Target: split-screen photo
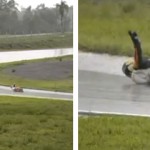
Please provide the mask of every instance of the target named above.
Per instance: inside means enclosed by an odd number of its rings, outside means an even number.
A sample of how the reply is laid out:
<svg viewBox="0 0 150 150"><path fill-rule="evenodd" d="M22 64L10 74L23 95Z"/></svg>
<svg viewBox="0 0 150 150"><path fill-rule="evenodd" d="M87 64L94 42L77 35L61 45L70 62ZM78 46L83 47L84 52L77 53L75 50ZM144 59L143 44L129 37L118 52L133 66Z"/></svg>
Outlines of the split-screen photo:
<svg viewBox="0 0 150 150"><path fill-rule="evenodd" d="M150 126L150 43L150 2L147 0L86 0L35 0L31 1L15 0L1 0L0 3L0 150L119 150L149 150Z"/></svg>

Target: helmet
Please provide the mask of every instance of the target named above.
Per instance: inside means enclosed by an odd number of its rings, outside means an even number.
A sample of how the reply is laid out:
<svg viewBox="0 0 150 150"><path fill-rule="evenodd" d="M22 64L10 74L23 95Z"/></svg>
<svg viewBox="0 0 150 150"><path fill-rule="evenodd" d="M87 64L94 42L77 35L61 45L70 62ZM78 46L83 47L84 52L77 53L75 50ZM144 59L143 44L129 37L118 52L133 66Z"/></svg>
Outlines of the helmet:
<svg viewBox="0 0 150 150"><path fill-rule="evenodd" d="M126 76L131 77L131 75L134 69L134 64L133 60L129 60L127 61L123 64L122 69L123 72Z"/></svg>

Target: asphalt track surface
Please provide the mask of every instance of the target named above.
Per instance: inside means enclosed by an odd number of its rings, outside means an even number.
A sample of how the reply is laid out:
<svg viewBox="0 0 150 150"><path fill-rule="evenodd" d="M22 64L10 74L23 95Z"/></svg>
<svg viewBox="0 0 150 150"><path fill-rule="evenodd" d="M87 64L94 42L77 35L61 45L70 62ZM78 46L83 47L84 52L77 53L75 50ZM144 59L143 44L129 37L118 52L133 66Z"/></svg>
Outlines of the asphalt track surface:
<svg viewBox="0 0 150 150"><path fill-rule="evenodd" d="M12 62L14 61L29 60L34 59L47 58L56 57L63 56L72 55L73 53L73 48L64 48L60 49L61 48L57 49L51 49L35 50L14 51L0 52L0 63Z"/></svg>
<svg viewBox="0 0 150 150"><path fill-rule="evenodd" d="M55 99L64 100L68 100L72 101L73 97L73 95L74 94L70 93L57 92L51 91L40 90L30 89L23 89L24 92L15 92L9 87L4 86L0 86L0 95L16 96L22 97L26 97L41 98Z"/></svg>
<svg viewBox="0 0 150 150"><path fill-rule="evenodd" d="M143 84L139 85L136 84L129 79L123 76L104 73L85 70L79 70L79 109L79 114L88 114L86 113L93 114L99 114L103 113L104 114L122 114L129 115L146 116L150 116L150 85Z"/></svg>

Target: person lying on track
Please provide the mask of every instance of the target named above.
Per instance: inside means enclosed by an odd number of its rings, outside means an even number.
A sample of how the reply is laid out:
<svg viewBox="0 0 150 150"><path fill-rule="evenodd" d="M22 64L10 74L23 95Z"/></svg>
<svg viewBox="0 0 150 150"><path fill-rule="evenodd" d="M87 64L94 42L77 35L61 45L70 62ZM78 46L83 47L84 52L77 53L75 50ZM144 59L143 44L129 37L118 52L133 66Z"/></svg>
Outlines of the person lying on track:
<svg viewBox="0 0 150 150"><path fill-rule="evenodd" d="M128 77L132 79L134 82L139 83L150 83L150 59L147 58L142 56L142 52L141 43L138 36L136 32L129 31L129 36L130 36L134 46L134 58L126 61L123 65L122 68L123 73Z"/></svg>

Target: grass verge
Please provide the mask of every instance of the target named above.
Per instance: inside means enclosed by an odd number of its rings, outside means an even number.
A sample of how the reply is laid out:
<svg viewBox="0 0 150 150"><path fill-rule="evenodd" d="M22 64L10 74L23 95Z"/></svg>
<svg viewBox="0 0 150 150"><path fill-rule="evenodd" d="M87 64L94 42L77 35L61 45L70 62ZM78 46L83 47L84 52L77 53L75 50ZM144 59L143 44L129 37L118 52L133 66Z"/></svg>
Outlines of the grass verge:
<svg viewBox="0 0 150 150"><path fill-rule="evenodd" d="M40 59L34 60L23 61L8 63L4 63L0 64L0 83L1 85L5 85L9 86L15 83L20 86L22 87L31 88L47 90L58 91L68 92L72 92L73 90L73 75L67 78L68 79L54 80L41 80L29 79L19 76L12 75L6 74L3 70L20 65L23 65L32 63L48 61L48 60L55 61L59 61L59 58L48 58L44 59ZM61 57L62 61L72 60L73 59L72 56L67 56L65 57Z"/></svg>
<svg viewBox="0 0 150 150"><path fill-rule="evenodd" d="M102 116L90 117L91 116L85 117L79 117L79 149L82 150L133 150L149 150L150 144L149 145L150 131L150 118L142 117L125 116L107 115L100 115Z"/></svg>
<svg viewBox="0 0 150 150"><path fill-rule="evenodd" d="M14 97L0 96L0 150L51 150L59 150L57 149L66 150L72 150L73 142L72 143L73 137L73 121L72 114L73 114L72 110L73 106L72 102L64 101L57 101L45 99L27 98Z"/></svg>
<svg viewBox="0 0 150 150"><path fill-rule="evenodd" d="M94 0L79 0L79 49L85 51L95 52L100 53L105 53L123 55L133 56L133 45L128 34L128 30L132 30L137 31L142 41L142 45L145 55L150 56L150 41L149 43L150 35L149 31L150 27L150 12L149 14L150 6L150 2L147 0L128 0L124 1L120 0L100 0L102 1Z"/></svg>
<svg viewBox="0 0 150 150"><path fill-rule="evenodd" d="M47 34L43 35L19 36L0 36L0 51L9 51L16 50L33 49L39 49L56 48L65 48L72 47L73 45L73 34L71 33L65 33L64 35L60 34Z"/></svg>

